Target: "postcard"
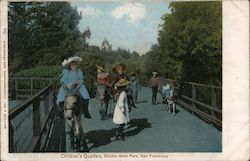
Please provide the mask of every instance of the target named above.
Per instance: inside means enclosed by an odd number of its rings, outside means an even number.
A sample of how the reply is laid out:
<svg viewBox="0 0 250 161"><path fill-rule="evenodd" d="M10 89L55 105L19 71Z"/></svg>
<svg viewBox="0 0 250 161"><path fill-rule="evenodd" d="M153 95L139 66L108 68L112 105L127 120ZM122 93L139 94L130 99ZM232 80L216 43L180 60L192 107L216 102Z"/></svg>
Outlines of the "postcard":
<svg viewBox="0 0 250 161"><path fill-rule="evenodd" d="M1 160L12 161L33 160L84 160L88 161L105 160L115 161L136 160L246 160L250 160L249 122L249 1L245 0L239 1L234 0L222 1L176 1L152 0L138 1L85 0L79 1L27 1L1 0L0 36L1 110Z"/></svg>

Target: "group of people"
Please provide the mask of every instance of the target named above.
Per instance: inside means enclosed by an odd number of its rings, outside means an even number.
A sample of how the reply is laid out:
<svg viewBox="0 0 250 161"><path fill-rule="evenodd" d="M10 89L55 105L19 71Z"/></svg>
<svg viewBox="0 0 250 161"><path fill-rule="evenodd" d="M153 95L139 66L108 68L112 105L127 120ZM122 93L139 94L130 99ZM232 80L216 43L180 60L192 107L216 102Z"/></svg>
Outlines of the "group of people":
<svg viewBox="0 0 250 161"><path fill-rule="evenodd" d="M112 83L109 75L110 73L104 69L104 67L97 65L97 83L99 84L97 87L100 99L100 107L102 107L100 112L102 119L107 113L108 103L108 99L112 97L115 101L115 105L113 117L113 121L114 123L120 125L117 129L116 135L116 139L120 139L123 140L125 139L123 131L125 126L129 121L129 114L132 108L137 108L136 105L137 101L138 91L140 89L140 85L137 77L135 72L133 72L128 75L125 72L126 66L123 64L118 64L114 67L113 68L113 72L117 75ZM107 92L104 95L104 97L101 97L104 90L101 89L106 89ZM104 104L101 100L101 98L104 98Z"/></svg>
<svg viewBox="0 0 250 161"><path fill-rule="evenodd" d="M129 76L124 72L127 67L123 64L118 64L113 68L113 72L116 73L116 78L114 82L110 81L109 73L101 66L97 65L97 82L101 87L105 87L105 93L108 93L108 95L113 95L116 101L113 117L113 122L118 125L116 136L116 139L124 140L124 133L123 133L125 125L129 122L129 113L132 107L137 108L136 106L138 91L140 87L139 82L134 72L129 74ZM75 56L63 60L62 65L65 67L60 75L60 80L61 86L59 90L56 102L57 103L60 115L68 119L72 119L73 116L69 117L66 116L67 112L65 102L65 98L70 95L78 95L78 104L82 110L79 111L83 113L85 118L90 119L92 118L89 112L89 101L90 97L87 89L84 83L84 76L82 70L78 67L78 63L82 61L81 57ZM99 112L103 114L103 109ZM108 105L104 103L104 107ZM71 113L75 112L73 109Z"/></svg>
<svg viewBox="0 0 250 161"><path fill-rule="evenodd" d="M99 93L101 107L100 112L103 120L106 114L107 115L108 102L111 97L113 97L115 101L115 106L113 116L113 123L117 124L118 126L116 134L116 139L124 140L124 129L125 125L129 122L129 114L132 108L137 108L136 106L138 94L140 87L139 81L135 72L133 72L128 75L125 72L126 66L123 64L118 64L113 68L113 72L117 75L113 82L111 82L110 73L103 67L99 65L96 65L97 70L97 74L96 78L98 84L97 89L97 93ZM90 119L92 118L89 112L89 101L90 97L87 89L84 83L84 76L82 70L78 66L78 62L82 61L81 57L75 56L64 60L61 64L65 67L62 72L60 76L60 81L61 85L56 101L62 116L66 118L67 110L65 104L65 98L70 95L78 94L78 101L81 103L78 103L85 118ZM161 82L162 83L155 70L152 77L149 82L149 85L152 89L152 104L155 105L156 103L157 93L160 89L162 92L163 103L167 103L168 110L170 113L170 107L174 108L172 109L173 113L175 114L175 86L172 84L165 82L162 86Z"/></svg>
<svg viewBox="0 0 250 161"><path fill-rule="evenodd" d="M160 91L162 95L162 104L166 104L167 109L168 113L171 113L171 110L174 115L175 115L176 111L175 108L178 95L177 93L178 89L178 85L174 83L170 82L169 82L166 80L165 79L162 84L162 80L158 77L158 74L155 70L152 74L153 74L149 82L149 87L153 88L152 89L152 104L154 105L156 104L156 100L158 91Z"/></svg>

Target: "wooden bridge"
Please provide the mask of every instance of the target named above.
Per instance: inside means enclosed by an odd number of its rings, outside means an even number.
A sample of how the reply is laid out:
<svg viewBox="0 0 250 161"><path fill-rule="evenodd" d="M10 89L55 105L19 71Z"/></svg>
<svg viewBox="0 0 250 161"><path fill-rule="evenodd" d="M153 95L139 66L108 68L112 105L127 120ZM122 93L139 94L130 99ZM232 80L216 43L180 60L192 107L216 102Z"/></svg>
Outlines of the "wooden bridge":
<svg viewBox="0 0 250 161"><path fill-rule="evenodd" d="M222 122L222 87L212 86L189 82L185 82L183 86L183 91L181 96L178 100L177 113L175 116L167 113L165 105L161 103L161 97L158 93L157 105L151 105L151 92L149 87L143 87L139 93L139 102L136 109L133 109L131 113L131 121L126 132L127 137L125 142L121 141L114 141L116 127L112 122L112 118L103 121L100 119L98 103L94 97L90 101L90 112L93 118L89 120L82 119L83 129L85 134L86 142L90 152L220 152L222 149L222 136L221 132ZM68 129L64 120L59 119L55 116L57 109L54 97L56 93L54 89L58 80L54 79L46 79L48 85L39 90L34 88L34 78L28 80L32 80L30 84L30 89L25 91L17 83L25 78L9 79L15 83L11 85L15 88L16 97L26 97L22 92L27 92L29 97L20 104L10 109L9 114L9 152L71 152L75 150L70 147ZM111 102L110 107L111 114L113 105ZM91 85L91 90L95 89Z"/></svg>

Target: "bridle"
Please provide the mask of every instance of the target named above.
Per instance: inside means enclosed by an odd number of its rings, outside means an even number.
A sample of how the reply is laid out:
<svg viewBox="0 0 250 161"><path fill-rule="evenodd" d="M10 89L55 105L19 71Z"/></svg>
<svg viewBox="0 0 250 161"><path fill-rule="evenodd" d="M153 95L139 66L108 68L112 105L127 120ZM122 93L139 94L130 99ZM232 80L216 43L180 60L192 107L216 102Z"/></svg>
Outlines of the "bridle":
<svg viewBox="0 0 250 161"><path fill-rule="evenodd" d="M64 110L73 110L73 107L75 103L76 103L78 98L77 99L77 95L70 95L76 98L76 100L73 104L72 102L72 105L69 104L67 100L68 99L65 99ZM68 107L70 108L65 108ZM67 95L66 97L68 97Z"/></svg>

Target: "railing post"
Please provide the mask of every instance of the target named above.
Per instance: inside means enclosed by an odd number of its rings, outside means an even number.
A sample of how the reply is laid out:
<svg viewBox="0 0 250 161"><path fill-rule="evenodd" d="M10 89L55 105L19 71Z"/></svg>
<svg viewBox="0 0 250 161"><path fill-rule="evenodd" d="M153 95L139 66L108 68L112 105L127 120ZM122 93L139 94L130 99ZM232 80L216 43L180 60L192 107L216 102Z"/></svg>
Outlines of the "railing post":
<svg viewBox="0 0 250 161"><path fill-rule="evenodd" d="M47 91L43 94L45 95L44 98L43 102L44 104L44 114L47 115L49 114L49 103L50 93L50 89L49 87L48 91Z"/></svg>
<svg viewBox="0 0 250 161"><path fill-rule="evenodd" d="M196 107L195 100L196 102L196 88L194 84L192 84L192 108L195 109Z"/></svg>
<svg viewBox="0 0 250 161"><path fill-rule="evenodd" d="M49 106L52 107L53 107L53 102L54 104L53 100L53 96L54 98L53 93L54 95L53 91L54 93L53 88L53 86L51 86L51 88L49 90Z"/></svg>
<svg viewBox="0 0 250 161"><path fill-rule="evenodd" d="M15 87L16 97L18 97L18 81L16 77L15 79Z"/></svg>
<svg viewBox="0 0 250 161"><path fill-rule="evenodd" d="M212 86L212 90L211 101L211 106L216 109L217 108L216 101L217 103L216 97L216 93L214 88ZM216 116L214 110L211 110L211 112L212 116L216 118Z"/></svg>
<svg viewBox="0 0 250 161"><path fill-rule="evenodd" d="M14 132L13 127L10 121L9 122L9 153L13 153L14 151Z"/></svg>
<svg viewBox="0 0 250 161"><path fill-rule="evenodd" d="M32 77L30 80L31 84L30 89L31 87L31 92L30 90L31 93L31 97L33 95L34 87L34 79Z"/></svg>
<svg viewBox="0 0 250 161"><path fill-rule="evenodd" d="M40 111L39 109L40 105L39 98L37 98L33 104L33 136L39 136L41 131L41 127L40 116Z"/></svg>

